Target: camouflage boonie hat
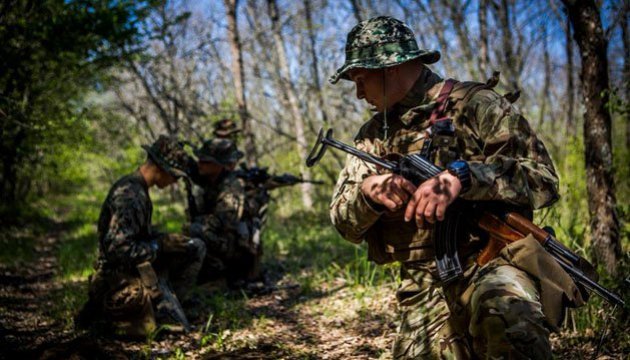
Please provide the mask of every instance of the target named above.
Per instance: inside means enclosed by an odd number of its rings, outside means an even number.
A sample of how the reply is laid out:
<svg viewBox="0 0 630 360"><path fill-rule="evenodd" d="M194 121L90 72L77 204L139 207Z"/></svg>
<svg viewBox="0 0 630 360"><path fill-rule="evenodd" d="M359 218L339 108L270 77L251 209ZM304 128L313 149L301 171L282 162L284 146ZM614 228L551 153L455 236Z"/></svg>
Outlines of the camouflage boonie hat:
<svg viewBox="0 0 630 360"><path fill-rule="evenodd" d="M160 135L158 139L151 145L141 145L147 151L149 158L157 164L161 168L176 178L187 177L187 171L191 162L191 158L185 151L182 145L175 138L164 135Z"/></svg>
<svg viewBox="0 0 630 360"><path fill-rule="evenodd" d="M204 161L215 162L224 165L229 165L237 162L243 155L243 153L237 149L236 145L232 140L226 139L217 138L205 141L201 147L195 150L195 154L199 161L206 162Z"/></svg>
<svg viewBox="0 0 630 360"><path fill-rule="evenodd" d="M425 64L431 64L437 62L440 58L440 52L432 51L419 48L411 29L401 21L388 16L379 16L359 23L348 33L345 51L347 56L345 62L328 81L334 85L340 79L350 80L347 74L348 70L356 68L378 69L393 66L418 58Z"/></svg>
<svg viewBox="0 0 630 360"><path fill-rule="evenodd" d="M214 124L214 128L213 133L216 137L228 137L232 135L241 131L233 120L225 118Z"/></svg>

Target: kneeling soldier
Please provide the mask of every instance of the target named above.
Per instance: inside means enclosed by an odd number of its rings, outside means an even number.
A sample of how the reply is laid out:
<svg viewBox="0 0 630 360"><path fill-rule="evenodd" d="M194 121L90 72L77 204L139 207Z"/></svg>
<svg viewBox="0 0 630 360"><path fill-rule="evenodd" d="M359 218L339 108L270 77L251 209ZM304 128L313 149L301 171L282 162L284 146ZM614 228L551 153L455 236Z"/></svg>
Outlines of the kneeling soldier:
<svg viewBox="0 0 630 360"><path fill-rule="evenodd" d="M198 158L198 175L193 178L198 185L195 189L195 208L193 212L197 214L192 220L189 230L191 236L199 237L205 241L208 251L200 276L199 282L224 278L231 283L241 280L250 280L250 274L255 266L258 248L251 243L248 227L243 218L245 206L245 185L243 180L239 178L234 170L237 162L244 154L236 148L233 141L226 139L213 139L205 142L195 153Z"/></svg>
<svg viewBox="0 0 630 360"><path fill-rule="evenodd" d="M191 159L176 140L161 135L151 146L143 146L148 154L146 162L136 171L119 179L111 188L102 207L98 223L99 257L95 274L90 278L89 300L77 318L78 325L85 327L99 323L105 325L106 329L122 336L145 336L156 329L156 322L168 317L188 329L188 324L178 300L183 298L190 287L195 281L205 255L205 244L199 239L186 237L182 235L154 233L151 228L152 204L149 194L149 187L164 188L175 183L177 179L183 176ZM168 283L173 285L175 296Z"/></svg>

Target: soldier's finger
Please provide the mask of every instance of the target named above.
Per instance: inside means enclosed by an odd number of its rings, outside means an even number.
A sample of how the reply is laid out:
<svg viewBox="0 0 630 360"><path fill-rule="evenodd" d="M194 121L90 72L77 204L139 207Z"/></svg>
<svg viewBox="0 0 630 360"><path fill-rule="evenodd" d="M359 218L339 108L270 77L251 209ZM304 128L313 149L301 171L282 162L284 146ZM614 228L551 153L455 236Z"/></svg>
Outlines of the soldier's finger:
<svg viewBox="0 0 630 360"><path fill-rule="evenodd" d="M420 227L424 222L424 211L428 203L428 199L426 197L422 197L415 210L415 215L416 221Z"/></svg>
<svg viewBox="0 0 630 360"><path fill-rule="evenodd" d="M443 221L444 219L447 206L446 204L442 203L441 203L437 205L436 212L435 212L437 220L439 221Z"/></svg>
<svg viewBox="0 0 630 360"><path fill-rule="evenodd" d="M400 178L397 178L397 184L405 191L410 195L415 193L417 189L417 187L412 183L408 180L402 177L398 177Z"/></svg>
<svg viewBox="0 0 630 360"><path fill-rule="evenodd" d="M420 191L416 191L411 198L407 204L404 217L405 221L410 221L414 215L417 205L421 197Z"/></svg>
<svg viewBox="0 0 630 360"><path fill-rule="evenodd" d="M396 209L400 208L403 204L404 202L400 195L395 191L392 191L387 194L388 198L396 204Z"/></svg>
<svg viewBox="0 0 630 360"><path fill-rule="evenodd" d="M426 206L423 213L425 218L429 223L433 224L435 221L435 217L436 203L432 201L429 201Z"/></svg>
<svg viewBox="0 0 630 360"><path fill-rule="evenodd" d="M381 199L381 203L387 208L391 211L395 211L399 207L394 201L387 197L382 197Z"/></svg>

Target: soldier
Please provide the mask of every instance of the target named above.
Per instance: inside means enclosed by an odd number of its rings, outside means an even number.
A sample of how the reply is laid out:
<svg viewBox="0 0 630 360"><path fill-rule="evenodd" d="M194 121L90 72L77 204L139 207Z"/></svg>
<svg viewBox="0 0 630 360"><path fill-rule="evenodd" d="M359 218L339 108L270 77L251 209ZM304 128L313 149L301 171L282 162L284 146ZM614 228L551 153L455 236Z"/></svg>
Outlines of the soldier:
<svg viewBox="0 0 630 360"><path fill-rule="evenodd" d="M161 135L151 146L143 146L148 155L145 163L134 172L121 178L112 186L102 207L98 223L99 255L96 271L90 281L89 300L77 319L78 325L85 327L97 322L105 324L108 329L119 335L132 336L146 336L156 329L156 321L165 320L169 317L187 327L187 322L177 299L183 299L195 281L205 255L205 244L199 239L186 237L182 235L157 233L151 228L152 203L149 194L150 187L164 188L175 183L177 179L186 176L187 165L191 159L176 140ZM173 287L177 298L173 295L168 283L163 280L168 280Z"/></svg>
<svg viewBox="0 0 630 360"><path fill-rule="evenodd" d="M425 358L550 359L549 329L554 327L541 304L541 295L536 278L516 267L494 260L481 269L475 262L481 235L470 228L467 236L458 239L460 259L464 268L464 277L443 288L437 276L434 247L432 241L432 223L443 220L447 207L457 198L511 205L526 213L548 206L558 199L558 178L549 155L517 108L511 104L512 96L502 97L492 90L492 84L444 80L426 66L439 60L440 52L420 49L411 30L400 21L390 17L376 17L360 23L352 29L347 38L345 63L329 81L334 84L340 79L355 82L357 98L364 99L378 111L359 131L355 139L356 148L377 155L420 153L448 170L416 187L401 176L386 173L350 155L336 185L331 204L331 220L344 238L355 243L367 240L369 259L378 263L400 262L402 282L397 292L402 321L392 350L395 359Z"/></svg>
<svg viewBox="0 0 630 360"><path fill-rule="evenodd" d="M199 279L200 284L209 280L225 278L231 283L240 280L249 279L258 249L250 243L249 229L243 219L245 200L244 181L236 176L234 170L238 161L244 154L236 148L235 143L228 139L213 139L205 142L202 147L196 150L198 173L195 180L199 187L195 187L194 216L188 229L191 236L198 237L206 241L207 253Z"/></svg>
<svg viewBox="0 0 630 360"><path fill-rule="evenodd" d="M225 118L214 124L213 135L217 138L230 139L236 143L237 139L237 134L241 132L241 128L240 130L232 119Z"/></svg>

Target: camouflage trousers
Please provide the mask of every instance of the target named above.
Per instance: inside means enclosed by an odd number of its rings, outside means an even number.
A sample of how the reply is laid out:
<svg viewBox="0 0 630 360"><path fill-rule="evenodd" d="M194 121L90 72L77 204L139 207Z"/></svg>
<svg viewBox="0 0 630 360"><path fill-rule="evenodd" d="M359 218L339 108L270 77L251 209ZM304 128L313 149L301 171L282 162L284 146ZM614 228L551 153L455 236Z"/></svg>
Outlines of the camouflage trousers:
<svg viewBox="0 0 630 360"><path fill-rule="evenodd" d="M89 292L89 299L81 311L77 319L80 326L85 328L93 326L125 336L142 337L147 335L156 328L156 322L152 294L143 284L138 273L135 268L117 268L109 264L97 266L96 272L90 277ZM195 283L205 256L205 244L200 239L192 238L177 234L168 234L161 239L164 250L160 250L156 260L151 264L158 277L167 279L173 290L180 301L185 300L187 293Z"/></svg>
<svg viewBox="0 0 630 360"><path fill-rule="evenodd" d="M438 284L435 262L401 266L402 283L397 292L401 312L401 322L393 348L393 359L552 359L548 330L539 299L539 291L534 280L524 272L510 265L498 265L491 262L481 269L469 257L463 278L444 290Z"/></svg>
<svg viewBox="0 0 630 360"><path fill-rule="evenodd" d="M247 222L243 221L237 223L234 228L225 228L215 215L210 214L196 217L189 227L190 236L198 237L204 241L207 249L206 256L199 277L199 283L224 278L229 282L234 282L242 280L252 280L259 276L259 264L262 254L261 244L254 243Z"/></svg>

